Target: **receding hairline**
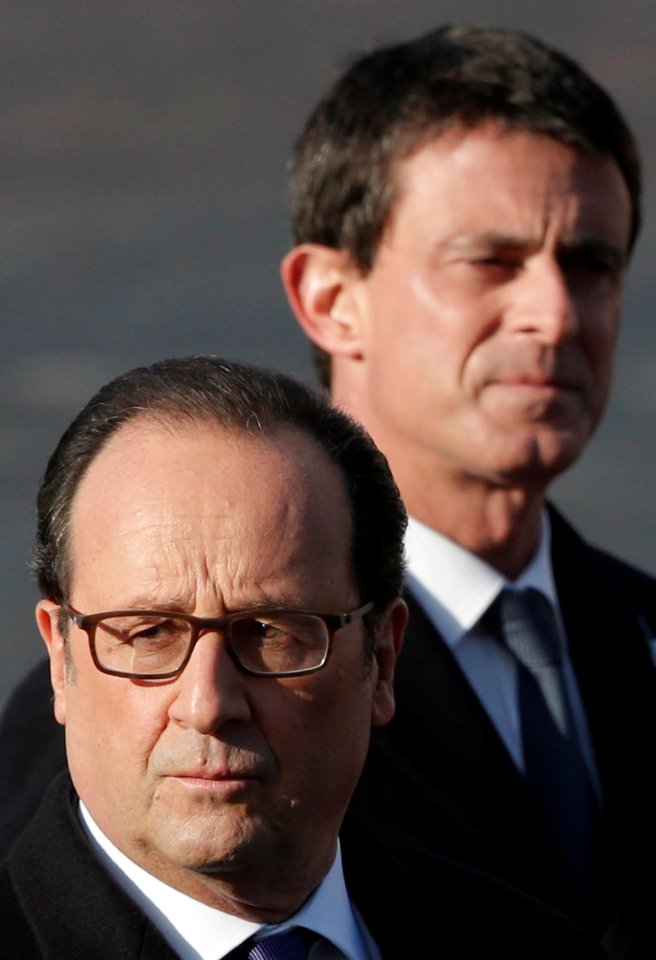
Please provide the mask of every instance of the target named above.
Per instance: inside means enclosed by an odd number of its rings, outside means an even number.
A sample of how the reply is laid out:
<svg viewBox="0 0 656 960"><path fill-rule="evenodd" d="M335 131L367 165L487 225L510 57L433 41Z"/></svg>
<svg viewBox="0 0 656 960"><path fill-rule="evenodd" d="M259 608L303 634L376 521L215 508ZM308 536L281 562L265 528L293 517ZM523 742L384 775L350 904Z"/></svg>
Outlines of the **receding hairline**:
<svg viewBox="0 0 656 960"><path fill-rule="evenodd" d="M218 417L208 413L157 409L141 411L119 425L98 449L79 478L70 501L65 536L60 546L64 551L67 593L70 598L74 589L75 530L79 528L78 522L80 499L84 498L88 482L104 484L106 479L101 472L109 467L104 461L115 455L114 447L119 443L130 443L137 451L146 434L151 440L159 435L173 439L212 436L232 444L261 446L263 450L276 451L281 462L295 466L300 464L300 457L295 455L302 445L311 450L312 466L303 465L300 472L307 479L314 464L319 464L322 476L332 472L347 519L345 563L348 567L348 575L356 588L358 584L353 562L353 548L356 520L344 470L329 454L327 450L309 430L294 422L275 420L266 424L266 431L255 424L223 423ZM91 503L97 494L93 489ZM249 495L245 487L244 499Z"/></svg>

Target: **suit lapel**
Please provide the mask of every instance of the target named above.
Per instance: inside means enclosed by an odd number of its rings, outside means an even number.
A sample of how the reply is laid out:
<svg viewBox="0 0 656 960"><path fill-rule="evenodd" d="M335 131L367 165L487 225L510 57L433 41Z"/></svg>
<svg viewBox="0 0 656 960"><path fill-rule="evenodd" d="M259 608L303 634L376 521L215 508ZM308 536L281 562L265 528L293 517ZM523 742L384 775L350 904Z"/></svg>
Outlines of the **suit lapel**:
<svg viewBox="0 0 656 960"><path fill-rule="evenodd" d="M390 852L382 848L361 824L347 815L340 834L344 874L350 898L357 907L385 960L396 960L400 957L427 957L462 958L485 957L494 951L507 960L555 960L581 960L585 957L601 957L602 952L587 934L550 908L489 876L456 862L421 851Z"/></svg>
<svg viewBox="0 0 656 960"><path fill-rule="evenodd" d="M627 812L627 800L631 795L628 785L637 772L645 770L645 749L649 750L656 724L656 678L645 641L645 626L653 616L656 605L656 589L650 584L651 608L636 609L636 598L631 597L628 578L625 584L618 580L619 564L612 558L587 546L556 512L552 510L552 551L557 590L573 663L589 723L607 809L611 817L616 810Z"/></svg>
<svg viewBox="0 0 656 960"><path fill-rule="evenodd" d="M177 956L137 907L112 880L93 856L77 820L73 789L67 772L56 779L39 811L11 852L7 862L7 869L27 917L46 956L55 960L66 960L73 956L98 960L113 960L117 957L131 957L137 960L176 960Z"/></svg>
<svg viewBox="0 0 656 960"><path fill-rule="evenodd" d="M536 892L557 888L564 904L570 901L571 892L562 862L542 826L542 815L486 713L450 651L413 597L409 594L410 623L395 682L397 713L390 725L375 732L363 780L354 800L356 810L382 836L391 836L393 843L426 848L472 863Z"/></svg>
<svg viewBox="0 0 656 960"><path fill-rule="evenodd" d="M521 788L522 780L489 718L469 684L452 653L413 596L409 592L406 596L410 612L410 623L406 644L398 665L395 686L400 708L389 729L391 736L416 768L415 761L428 751L429 769L443 763L462 766L465 778L474 765L477 769L477 783L480 776L495 783L500 778ZM463 783L463 792L469 792L469 784L466 779Z"/></svg>
<svg viewBox="0 0 656 960"><path fill-rule="evenodd" d="M653 739L656 728L656 676L644 637L656 611L656 591L652 580L588 545L552 510L552 548L556 583L572 659L590 729L604 800L602 851L598 872L600 883L606 883L606 905L625 899L638 914L637 904L646 896L640 878L652 870L656 854L653 823L656 795L647 758L653 757Z"/></svg>

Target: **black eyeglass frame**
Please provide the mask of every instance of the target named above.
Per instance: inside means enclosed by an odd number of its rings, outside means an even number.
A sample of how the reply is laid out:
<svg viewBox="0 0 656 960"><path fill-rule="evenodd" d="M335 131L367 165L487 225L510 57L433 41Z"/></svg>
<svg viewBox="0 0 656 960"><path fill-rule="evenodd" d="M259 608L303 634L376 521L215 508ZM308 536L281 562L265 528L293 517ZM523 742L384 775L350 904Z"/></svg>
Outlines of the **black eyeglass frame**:
<svg viewBox="0 0 656 960"><path fill-rule="evenodd" d="M327 663L331 654L336 631L360 618L364 618L375 606L372 600L349 613L320 613L313 611L270 608L236 612L221 618L204 618L175 611L140 609L109 611L93 614L83 614L69 604L62 604L61 609L76 626L87 634L91 658L96 668L103 674L137 680L162 681L179 677L186 667L202 634L209 631L218 631L226 638L229 655L239 670L249 676L268 678L290 677L312 674L322 669ZM189 623L192 629L187 651L182 663L176 670L154 674L140 674L112 669L100 664L95 647L95 636L98 623L107 618L144 615L162 617L169 616ZM253 670L242 663L232 645L231 624L241 620L266 618L285 613L313 617L322 621L326 628L327 638L324 654L319 664L295 670L277 672Z"/></svg>

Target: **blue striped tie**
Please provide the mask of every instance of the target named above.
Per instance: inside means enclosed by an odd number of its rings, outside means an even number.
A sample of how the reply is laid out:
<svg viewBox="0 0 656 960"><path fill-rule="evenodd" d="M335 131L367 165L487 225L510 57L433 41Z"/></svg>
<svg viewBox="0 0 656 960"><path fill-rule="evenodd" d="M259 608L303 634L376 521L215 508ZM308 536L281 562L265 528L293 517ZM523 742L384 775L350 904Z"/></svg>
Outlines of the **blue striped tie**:
<svg viewBox="0 0 656 960"><path fill-rule="evenodd" d="M516 659L518 667L518 701L521 725L525 777L534 790L581 890L588 888L594 837L599 811L590 775L585 764L566 691L562 669L562 650L553 608L549 600L537 590L531 588L522 590L503 589L489 612L498 616L497 637ZM537 681L542 671L542 685Z"/></svg>
<svg viewBox="0 0 656 960"><path fill-rule="evenodd" d="M247 954L247 960L307 960L311 948L317 937L305 929L296 928L292 930L265 938L256 943L252 944Z"/></svg>

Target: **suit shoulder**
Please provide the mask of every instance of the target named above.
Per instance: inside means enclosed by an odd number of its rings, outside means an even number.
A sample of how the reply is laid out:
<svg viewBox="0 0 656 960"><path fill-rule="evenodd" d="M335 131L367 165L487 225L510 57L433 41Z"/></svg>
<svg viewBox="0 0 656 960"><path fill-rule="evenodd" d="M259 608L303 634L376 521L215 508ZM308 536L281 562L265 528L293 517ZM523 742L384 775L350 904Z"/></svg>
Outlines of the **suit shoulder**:
<svg viewBox="0 0 656 960"><path fill-rule="evenodd" d="M591 547L591 554L600 580L609 597L622 606L634 617L642 633L653 646L656 635L656 577L597 547Z"/></svg>
<svg viewBox="0 0 656 960"><path fill-rule="evenodd" d="M385 957L398 957L399 930L404 942L404 956L423 955L437 946L444 957L471 957L488 955L491 949L507 960L554 960L601 960L605 955L591 935L577 923L542 902L483 872L446 857L420 849L380 843L352 810L347 815L341 833L343 860L347 887Z"/></svg>
<svg viewBox="0 0 656 960"><path fill-rule="evenodd" d="M47 657L33 667L12 694L0 719L0 858L7 851L35 813L49 785L57 773L66 767L64 730L54 719L48 663Z"/></svg>
<svg viewBox="0 0 656 960"><path fill-rule="evenodd" d="M580 597L585 595L588 604L596 604L614 621L621 622L631 630L637 629L638 633L654 647L653 639L656 635L656 578L628 562L603 549L584 540L551 504L549 510L552 533L552 559L558 593L561 601L570 599L573 604L580 604Z"/></svg>
<svg viewBox="0 0 656 960"><path fill-rule="evenodd" d="M6 864L0 868L0 902L3 906L0 910L0 940L4 954L14 960L37 960L44 955L23 910L7 868Z"/></svg>
<svg viewBox="0 0 656 960"><path fill-rule="evenodd" d="M656 607L656 578L647 572L620 558L596 546L591 546L591 552L601 576L610 584L614 584L625 590L630 595L634 595L649 601Z"/></svg>

